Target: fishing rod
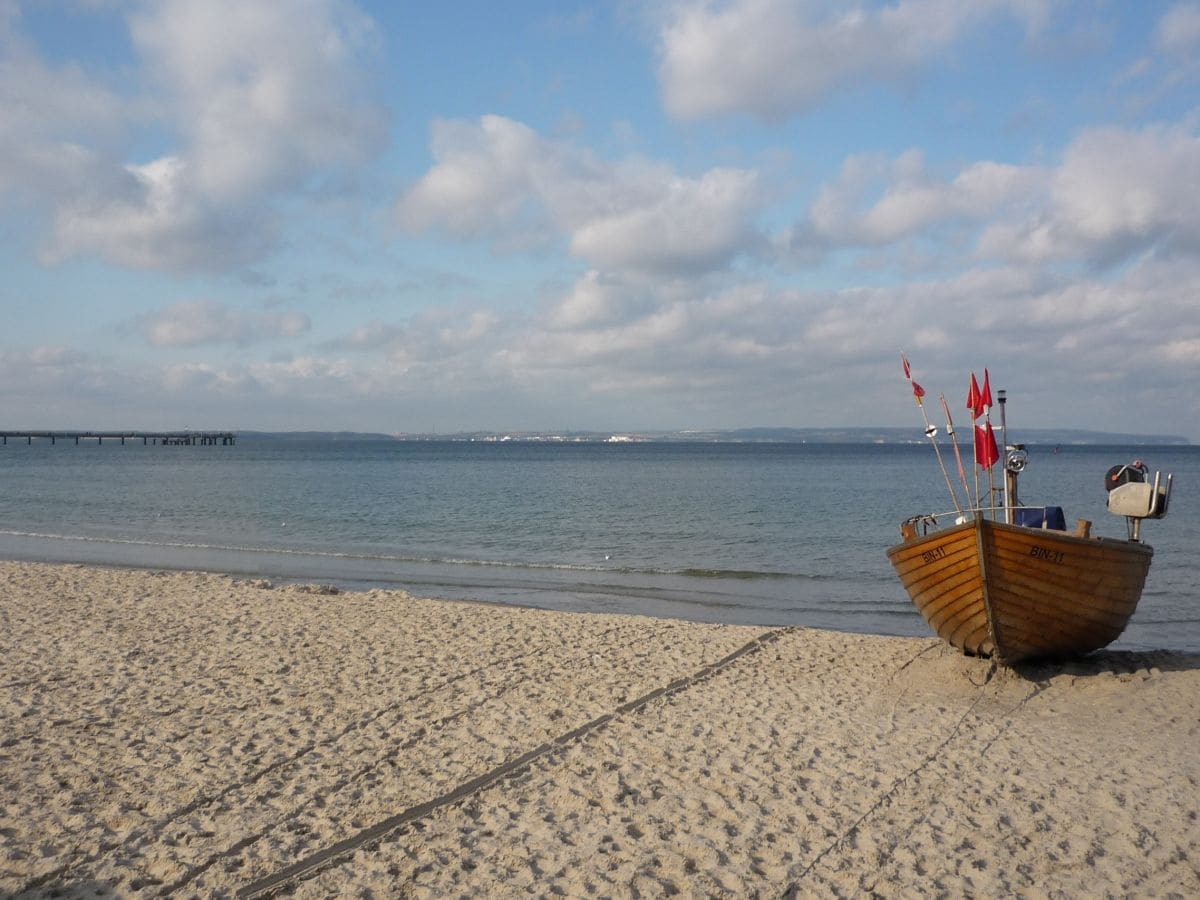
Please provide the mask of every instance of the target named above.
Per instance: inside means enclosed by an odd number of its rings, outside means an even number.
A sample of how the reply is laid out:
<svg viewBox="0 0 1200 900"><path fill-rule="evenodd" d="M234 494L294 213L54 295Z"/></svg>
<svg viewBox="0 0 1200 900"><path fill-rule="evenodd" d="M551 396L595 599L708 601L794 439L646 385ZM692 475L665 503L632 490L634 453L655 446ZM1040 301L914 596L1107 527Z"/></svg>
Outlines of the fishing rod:
<svg viewBox="0 0 1200 900"><path fill-rule="evenodd" d="M947 422L947 432L951 439L956 459L959 477L966 497L972 506L977 506L977 499L972 500L969 484L965 471L954 425L950 410L944 394L938 394Z"/></svg>
<svg viewBox="0 0 1200 900"><path fill-rule="evenodd" d="M930 423L923 404L924 390L911 376L911 368L906 356L901 354L904 373L911 387L916 403L920 409L925 426L925 432L934 450L940 468L951 496L953 504L958 515L962 516L962 509L936 440L937 428Z"/></svg>

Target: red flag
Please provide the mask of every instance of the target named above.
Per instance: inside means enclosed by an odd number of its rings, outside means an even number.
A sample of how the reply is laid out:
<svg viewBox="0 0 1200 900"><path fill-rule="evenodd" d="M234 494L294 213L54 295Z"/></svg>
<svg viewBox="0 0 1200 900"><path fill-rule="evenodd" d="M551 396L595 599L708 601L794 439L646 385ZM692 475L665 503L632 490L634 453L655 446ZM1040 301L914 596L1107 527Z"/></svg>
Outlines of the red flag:
<svg viewBox="0 0 1200 900"><path fill-rule="evenodd" d="M969 391L966 403L966 407L971 410L973 419L977 419L983 412L983 405L981 401L981 393L974 372L972 372Z"/></svg>
<svg viewBox="0 0 1200 900"><path fill-rule="evenodd" d="M978 465L984 468L989 468L999 461L999 452L993 430L989 422L985 427L975 425L975 458Z"/></svg>
<svg viewBox="0 0 1200 900"><path fill-rule="evenodd" d="M911 380L911 370L909 362L904 354L901 354L903 369L906 379Z"/></svg>
<svg viewBox="0 0 1200 900"><path fill-rule="evenodd" d="M911 381L913 393L919 405L922 403L922 399L925 395L925 391L920 384L914 380Z"/></svg>
<svg viewBox="0 0 1200 900"><path fill-rule="evenodd" d="M986 412L993 404L992 396L991 392L988 371L985 367L985 376L982 390L980 394L979 402Z"/></svg>

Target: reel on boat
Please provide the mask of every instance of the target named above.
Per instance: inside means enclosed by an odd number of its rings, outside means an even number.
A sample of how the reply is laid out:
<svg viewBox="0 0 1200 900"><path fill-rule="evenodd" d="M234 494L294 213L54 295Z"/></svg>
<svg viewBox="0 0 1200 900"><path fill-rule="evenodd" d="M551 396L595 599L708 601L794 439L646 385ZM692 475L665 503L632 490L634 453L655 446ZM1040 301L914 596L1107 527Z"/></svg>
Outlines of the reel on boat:
<svg viewBox="0 0 1200 900"><path fill-rule="evenodd" d="M1152 482L1148 481L1149 469L1142 460L1135 460L1129 464L1114 466L1105 475L1105 487L1108 492L1107 507L1112 514L1126 516L1129 540L1139 542L1141 521L1148 518L1159 519L1167 514L1174 475L1168 473L1164 481L1160 472L1156 470Z"/></svg>

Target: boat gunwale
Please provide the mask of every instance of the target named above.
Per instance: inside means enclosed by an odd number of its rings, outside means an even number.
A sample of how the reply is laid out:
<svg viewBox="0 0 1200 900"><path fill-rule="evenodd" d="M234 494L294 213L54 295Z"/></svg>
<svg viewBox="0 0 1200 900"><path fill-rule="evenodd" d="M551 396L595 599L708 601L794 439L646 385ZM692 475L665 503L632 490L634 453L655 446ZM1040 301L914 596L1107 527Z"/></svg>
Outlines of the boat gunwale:
<svg viewBox="0 0 1200 900"><path fill-rule="evenodd" d="M1077 547L1092 547L1103 546L1107 549L1124 549L1131 553L1141 553L1153 556L1153 549L1151 545L1141 542L1103 536L1081 536L1068 531L1012 524L980 516L961 523L957 523L902 541L886 550L887 557L895 563L894 556L906 548L915 550L917 545L936 538L949 536L957 532L972 529L978 524L1016 534L1038 535L1057 542L1061 541Z"/></svg>

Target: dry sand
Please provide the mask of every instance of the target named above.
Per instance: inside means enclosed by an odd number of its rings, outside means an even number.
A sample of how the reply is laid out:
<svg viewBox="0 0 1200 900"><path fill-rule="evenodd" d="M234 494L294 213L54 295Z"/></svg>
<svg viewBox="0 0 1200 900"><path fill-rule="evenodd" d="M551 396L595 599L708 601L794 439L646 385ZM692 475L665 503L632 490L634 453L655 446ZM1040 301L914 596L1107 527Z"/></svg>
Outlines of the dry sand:
<svg viewBox="0 0 1200 900"><path fill-rule="evenodd" d="M935 640L696 624L636 617L569 614L417 599L396 591L330 595L312 587L274 587L217 576L0 562L0 896L230 896L293 892L301 896L855 896L1200 896L1200 655L1101 653L1084 662L1007 671L959 656Z"/></svg>

